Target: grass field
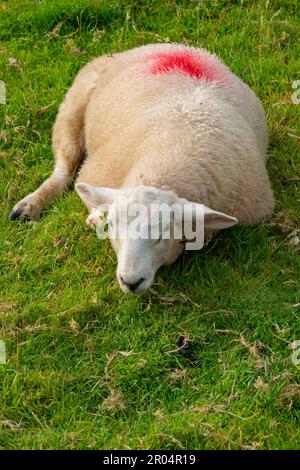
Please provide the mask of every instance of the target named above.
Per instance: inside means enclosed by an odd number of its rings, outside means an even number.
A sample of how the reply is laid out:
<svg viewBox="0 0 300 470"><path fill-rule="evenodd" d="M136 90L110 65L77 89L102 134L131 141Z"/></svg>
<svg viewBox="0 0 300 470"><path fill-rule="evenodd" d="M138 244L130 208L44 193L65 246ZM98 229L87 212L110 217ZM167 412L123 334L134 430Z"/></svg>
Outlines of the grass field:
<svg viewBox="0 0 300 470"><path fill-rule="evenodd" d="M6 83L6 104L0 104L0 151L1 219L0 339L6 343L7 363L0 366L0 449L96 449L296 449L300 441L300 367L293 363L291 343L300 339L299 182L299 105L292 103L292 82L300 79L300 42L296 0L252 1L133 1L7 0L0 3L0 79ZM115 276L116 258L107 241L102 242L85 226L86 210L72 189L50 206L39 222L13 223L8 221L8 214L15 202L33 190L50 174L52 166L51 130L60 102L81 66L96 56L148 43L169 41L204 47L218 54L227 65L254 89L264 104L270 126L269 171L277 201L274 216L260 225L234 228L219 234L203 252L185 254L172 266L161 270L151 291L139 297L124 295L119 288ZM176 345L180 336L189 336L197 363L179 353Z"/></svg>

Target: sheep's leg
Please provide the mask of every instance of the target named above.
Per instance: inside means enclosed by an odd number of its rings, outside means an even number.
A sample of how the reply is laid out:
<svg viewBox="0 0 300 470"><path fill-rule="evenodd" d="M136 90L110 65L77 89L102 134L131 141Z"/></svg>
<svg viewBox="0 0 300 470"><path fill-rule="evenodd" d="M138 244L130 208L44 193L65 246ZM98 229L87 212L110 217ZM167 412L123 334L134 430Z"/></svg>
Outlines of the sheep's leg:
<svg viewBox="0 0 300 470"><path fill-rule="evenodd" d="M27 196L16 204L9 216L10 220L29 218L38 218L41 212L48 203L54 198L62 194L75 177L84 152L84 137L83 133L84 121L84 115L91 93L97 82L100 74L99 65L101 65L101 59L96 59L81 70L77 76L73 85L68 92L61 106L54 126L52 139L55 158L55 167L53 172L50 177L45 180L37 190Z"/></svg>
<svg viewBox="0 0 300 470"><path fill-rule="evenodd" d="M72 179L68 173L62 168L56 165L54 170L50 177L45 180L39 188L18 202L12 210L9 216L9 220L24 219L37 219L44 208L51 200L62 193L67 187Z"/></svg>

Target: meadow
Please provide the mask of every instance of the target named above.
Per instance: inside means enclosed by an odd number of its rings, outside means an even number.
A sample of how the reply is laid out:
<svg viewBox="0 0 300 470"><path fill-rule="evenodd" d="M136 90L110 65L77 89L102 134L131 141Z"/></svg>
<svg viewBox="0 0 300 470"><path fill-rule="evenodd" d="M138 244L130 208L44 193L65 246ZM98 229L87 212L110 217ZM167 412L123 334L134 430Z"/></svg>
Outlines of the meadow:
<svg viewBox="0 0 300 470"><path fill-rule="evenodd" d="M300 441L300 372L295 341L300 340L299 181L300 169L299 134L300 87L299 6L296 0L219 1L151 0L56 0L8 0L0 2L0 79L5 83L6 99L0 106L0 188L1 194L0 235L0 340L5 343L7 360L0 367L0 449L297 449ZM237 226L216 236L203 251L184 254L174 265L161 269L151 290L140 297L122 294L115 277L116 259L108 241L100 241L85 224L86 210L72 188L46 210L39 221L9 222L8 215L15 202L37 188L52 170L51 131L59 105L79 69L94 57L150 43L172 41L205 48L215 53L258 94L266 110L270 133L268 168L276 199L276 208L272 217L255 226ZM179 349L186 341L190 349Z"/></svg>

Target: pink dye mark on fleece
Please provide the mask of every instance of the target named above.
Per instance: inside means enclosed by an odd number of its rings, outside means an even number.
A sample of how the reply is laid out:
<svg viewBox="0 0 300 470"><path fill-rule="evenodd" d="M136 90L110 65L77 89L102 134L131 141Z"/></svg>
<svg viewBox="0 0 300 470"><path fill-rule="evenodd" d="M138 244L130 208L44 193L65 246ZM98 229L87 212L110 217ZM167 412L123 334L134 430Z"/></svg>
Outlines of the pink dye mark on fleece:
<svg viewBox="0 0 300 470"><path fill-rule="evenodd" d="M156 52L146 59L151 58L153 62L150 70L152 74L161 74L173 71L179 71L196 79L204 79L209 82L217 82L225 86L230 76L230 73L224 65L217 60L214 56L200 52L196 53L187 51L173 51L171 52Z"/></svg>

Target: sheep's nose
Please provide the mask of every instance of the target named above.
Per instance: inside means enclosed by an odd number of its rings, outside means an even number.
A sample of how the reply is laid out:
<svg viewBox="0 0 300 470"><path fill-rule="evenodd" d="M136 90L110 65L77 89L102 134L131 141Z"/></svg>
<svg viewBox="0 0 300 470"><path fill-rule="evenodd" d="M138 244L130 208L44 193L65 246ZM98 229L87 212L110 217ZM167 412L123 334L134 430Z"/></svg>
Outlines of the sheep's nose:
<svg viewBox="0 0 300 470"><path fill-rule="evenodd" d="M145 279L144 277L140 278L137 282L133 283L134 282L127 282L121 275L120 278L122 282L130 291L135 292L138 287Z"/></svg>

